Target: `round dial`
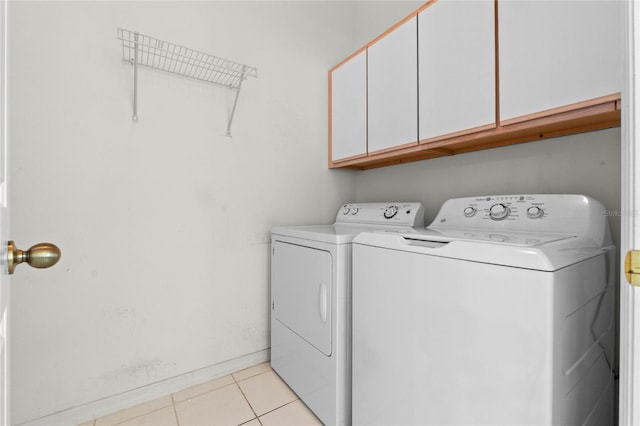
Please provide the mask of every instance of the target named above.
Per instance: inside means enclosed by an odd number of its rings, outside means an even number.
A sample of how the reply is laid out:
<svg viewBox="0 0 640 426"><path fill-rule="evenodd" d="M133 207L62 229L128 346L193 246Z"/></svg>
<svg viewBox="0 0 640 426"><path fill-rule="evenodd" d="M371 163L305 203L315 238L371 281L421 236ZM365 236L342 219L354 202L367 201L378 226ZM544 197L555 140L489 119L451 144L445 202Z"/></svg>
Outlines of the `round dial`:
<svg viewBox="0 0 640 426"><path fill-rule="evenodd" d="M383 214L386 219L390 219L394 217L398 212L398 207L394 205L391 205L386 208Z"/></svg>
<svg viewBox="0 0 640 426"><path fill-rule="evenodd" d="M350 210L349 206L345 205L344 205L342 209L343 216L344 215L345 215L349 214Z"/></svg>
<svg viewBox="0 0 640 426"><path fill-rule="evenodd" d="M473 217L476 213L477 212L476 208L469 206L464 209L464 216L467 217Z"/></svg>
<svg viewBox="0 0 640 426"><path fill-rule="evenodd" d="M510 208L503 204L495 204L491 206L489 214L490 218L494 220L503 220L505 219L509 216L510 212Z"/></svg>
<svg viewBox="0 0 640 426"><path fill-rule="evenodd" d="M527 209L527 216L532 219L539 218L543 217L544 213L543 209L537 206L532 206Z"/></svg>
<svg viewBox="0 0 640 426"><path fill-rule="evenodd" d="M354 215L356 215L359 211L358 207L353 207L351 210L351 214Z"/></svg>

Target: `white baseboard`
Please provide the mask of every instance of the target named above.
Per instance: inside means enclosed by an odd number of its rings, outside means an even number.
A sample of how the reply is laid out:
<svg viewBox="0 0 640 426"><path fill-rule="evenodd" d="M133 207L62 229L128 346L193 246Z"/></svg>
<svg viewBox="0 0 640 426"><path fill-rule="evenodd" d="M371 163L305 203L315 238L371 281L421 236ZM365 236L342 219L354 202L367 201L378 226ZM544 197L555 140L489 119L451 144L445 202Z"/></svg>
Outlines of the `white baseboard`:
<svg viewBox="0 0 640 426"><path fill-rule="evenodd" d="M269 360L269 348L260 351L200 369L145 386L71 408L36 419L31 420L20 424L26 426L65 426L78 425L85 422L89 422L96 418L145 402L171 394L194 385L202 383L243 369Z"/></svg>

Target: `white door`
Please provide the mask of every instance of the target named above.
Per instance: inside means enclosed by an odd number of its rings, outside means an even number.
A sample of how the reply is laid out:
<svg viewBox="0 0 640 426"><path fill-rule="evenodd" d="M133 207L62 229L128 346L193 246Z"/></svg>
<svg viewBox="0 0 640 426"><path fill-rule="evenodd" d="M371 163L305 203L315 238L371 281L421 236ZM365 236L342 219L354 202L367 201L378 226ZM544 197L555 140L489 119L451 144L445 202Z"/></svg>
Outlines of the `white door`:
<svg viewBox="0 0 640 426"><path fill-rule="evenodd" d="M7 67L7 4L6 0L0 0L0 134L0 247L3 247L0 251L0 290L0 421L2 425L9 425L8 400L9 396L8 363L8 342L7 337L8 325L9 277L6 263L7 255L8 212L7 181L7 152L6 148L7 130L7 113L6 109L7 103L7 77L6 73Z"/></svg>
<svg viewBox="0 0 640 426"><path fill-rule="evenodd" d="M8 137L7 125L8 105L8 72L8 1L0 0L0 426L10 425L9 402L9 341L8 336L10 311L9 302L10 283L9 276L17 265L24 262L35 268L46 268L55 264L59 259L61 254L59 249L55 245L48 243L37 244L25 251L17 249L9 239L8 157L7 153Z"/></svg>
<svg viewBox="0 0 640 426"><path fill-rule="evenodd" d="M640 250L640 117L638 116L640 105L640 0L625 2L626 34L626 46L624 67L625 73L622 101L622 170L621 255L623 259L630 249ZM622 273L620 293L620 419L619 424L625 426L640 425L640 287L633 287L626 282L626 279Z"/></svg>

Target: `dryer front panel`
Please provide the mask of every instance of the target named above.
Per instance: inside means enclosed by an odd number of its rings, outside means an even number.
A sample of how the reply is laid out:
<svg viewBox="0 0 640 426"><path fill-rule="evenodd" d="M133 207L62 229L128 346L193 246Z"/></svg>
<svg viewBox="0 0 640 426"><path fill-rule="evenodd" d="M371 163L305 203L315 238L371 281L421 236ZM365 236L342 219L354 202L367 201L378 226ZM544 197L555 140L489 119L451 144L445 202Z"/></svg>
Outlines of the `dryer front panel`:
<svg viewBox="0 0 640 426"><path fill-rule="evenodd" d="M332 258L331 253L318 249L274 240L272 255L272 315L281 323L324 354L330 356L332 352L331 327L332 319Z"/></svg>

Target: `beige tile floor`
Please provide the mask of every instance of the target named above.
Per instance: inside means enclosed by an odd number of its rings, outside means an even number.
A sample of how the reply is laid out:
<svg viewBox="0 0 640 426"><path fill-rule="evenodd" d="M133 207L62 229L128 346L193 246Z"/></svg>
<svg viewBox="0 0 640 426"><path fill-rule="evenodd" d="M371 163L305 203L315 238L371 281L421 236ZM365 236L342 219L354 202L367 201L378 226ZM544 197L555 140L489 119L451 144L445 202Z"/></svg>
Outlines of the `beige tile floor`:
<svg viewBox="0 0 640 426"><path fill-rule="evenodd" d="M228 425L265 426L290 425L318 425L322 424L271 368L269 363L263 363L240 371L184 390L179 392L102 417L80 426L199 426Z"/></svg>

